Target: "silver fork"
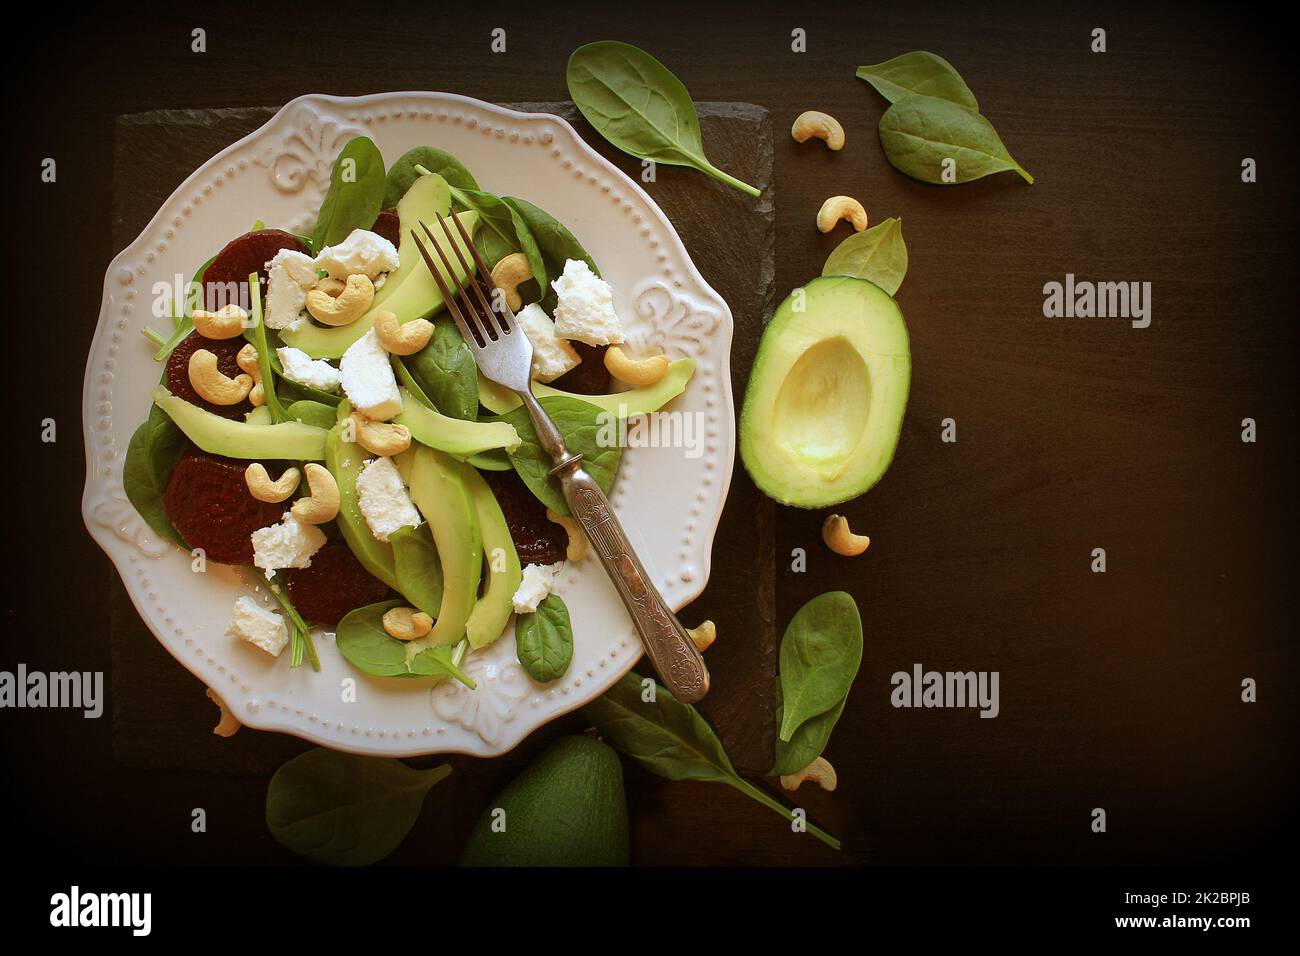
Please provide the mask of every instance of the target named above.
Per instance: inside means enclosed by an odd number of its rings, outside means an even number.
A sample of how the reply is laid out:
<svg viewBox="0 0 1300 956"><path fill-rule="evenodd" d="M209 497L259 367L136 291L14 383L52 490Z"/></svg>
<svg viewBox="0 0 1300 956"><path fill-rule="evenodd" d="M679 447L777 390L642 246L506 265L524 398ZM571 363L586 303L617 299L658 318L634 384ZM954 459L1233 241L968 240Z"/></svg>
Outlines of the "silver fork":
<svg viewBox="0 0 1300 956"><path fill-rule="evenodd" d="M569 453L559 430L530 389L533 347L490 277L490 272L461 222L454 214L450 218L477 266L477 273L467 262L453 238L452 251L466 275L466 290L437 238L423 221L419 223L459 294L454 296L418 234L412 229L411 234L479 368L488 379L515 392L527 409L541 444L556 463L549 473L558 478L570 508L581 524L629 612L649 658L667 688L682 702L693 703L703 698L709 690L709 675L700 653L649 577L597 482L582 467L582 455ZM445 236L453 237L446 219L437 216Z"/></svg>

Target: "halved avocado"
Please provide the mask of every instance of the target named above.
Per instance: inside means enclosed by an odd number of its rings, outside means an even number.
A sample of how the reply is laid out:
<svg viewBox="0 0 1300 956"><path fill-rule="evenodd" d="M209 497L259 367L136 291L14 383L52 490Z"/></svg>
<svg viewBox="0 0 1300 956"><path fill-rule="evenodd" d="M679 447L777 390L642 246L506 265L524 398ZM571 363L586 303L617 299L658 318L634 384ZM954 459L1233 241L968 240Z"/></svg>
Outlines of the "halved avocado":
<svg viewBox="0 0 1300 956"><path fill-rule="evenodd" d="M683 358L671 362L663 377L653 385L613 393L590 395L568 392L540 382L533 382L533 392L536 397L559 396L573 398L596 406L609 413L625 417L656 411L683 392L696 367L693 359ZM488 380L481 373L478 378L479 403L496 414L504 414L520 406L522 402L514 393Z"/></svg>
<svg viewBox="0 0 1300 956"><path fill-rule="evenodd" d="M472 649L476 650L491 644L501 636L513 611L513 597L522 580L521 564L502 510L487 482L473 468L465 468L464 477L476 510L486 568L487 583L466 623L466 634Z"/></svg>
<svg viewBox="0 0 1300 956"><path fill-rule="evenodd" d="M368 454L360 445L343 441L343 428L352 410L346 398L338 405L337 422L328 433L325 442L325 464L339 488L340 506L336 522L345 541L362 566L374 576L399 591L394 552L391 544L376 540L359 508L356 483Z"/></svg>
<svg viewBox="0 0 1300 956"><path fill-rule="evenodd" d="M258 424L224 418L173 395L163 386L157 386L152 393L153 402L168 415L187 437L203 450L213 454L242 459L283 459L318 461L324 459L326 430L296 421L274 424Z"/></svg>
<svg viewBox="0 0 1300 956"><path fill-rule="evenodd" d="M846 277L818 277L783 301L763 333L752 369L739 422L741 458L757 487L779 502L803 508L820 508L859 496L876 483L890 465L899 438L910 382L910 351L904 318L893 298L868 280Z"/></svg>
<svg viewBox="0 0 1300 956"><path fill-rule="evenodd" d="M424 446L414 446L406 454L410 456L410 492L412 500L428 523L443 570L444 582L439 616L428 636L407 643L407 661L411 661L428 647L454 645L465 633L466 623L477 601L482 570L483 554L475 506L466 479L469 467L444 454Z"/></svg>
<svg viewBox="0 0 1300 956"><path fill-rule="evenodd" d="M453 263L455 276L462 281L467 277L452 247L452 242L473 270L474 261L458 231L449 221L451 236L438 224L436 213L447 214L450 202L445 182L440 177L431 176L418 179L398 205L403 238L399 250L400 268L392 273L377 294L370 310L354 322L330 329L306 322L297 330L283 329L279 335L284 344L300 349L313 358L338 358L373 327L375 315L380 311L392 311L400 323L428 317L444 306L440 290L420 255L410 234L414 228L429 245L418 223L423 220ZM479 219L476 212L463 212L456 215L471 237L477 228ZM440 268L445 282L455 289L444 269ZM430 249L431 255L437 263L437 254Z"/></svg>
<svg viewBox="0 0 1300 956"><path fill-rule="evenodd" d="M405 388L401 388L403 411L393 418L393 422L407 427L416 441L462 460L492 449L501 448L513 452L520 445L520 438L515 427L507 422L472 422L451 418L429 408Z"/></svg>

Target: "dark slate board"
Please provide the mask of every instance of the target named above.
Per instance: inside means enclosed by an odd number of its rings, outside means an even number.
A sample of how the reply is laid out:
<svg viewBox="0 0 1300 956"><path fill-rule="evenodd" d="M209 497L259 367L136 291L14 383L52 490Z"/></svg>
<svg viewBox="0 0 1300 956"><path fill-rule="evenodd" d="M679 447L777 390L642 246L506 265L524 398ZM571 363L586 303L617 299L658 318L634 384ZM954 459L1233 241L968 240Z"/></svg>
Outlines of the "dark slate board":
<svg viewBox="0 0 1300 956"><path fill-rule="evenodd" d="M759 775L770 767L774 743L772 690L776 659L773 507L752 485L737 458L729 499L715 542L710 584L700 599L681 613L688 627L708 617L717 623L720 637L706 655L714 686L701 709L720 735L740 772ZM242 730L232 739L217 738L210 733L218 714L198 683L161 647L142 623L114 575L111 619L113 748L116 761L136 767L267 773L304 748L303 742L283 735ZM771 188L757 201L691 170L660 166L654 183L642 184L670 218L703 276L728 302L735 320L732 360L733 392L739 404L761 329L773 308L775 225ZM217 151L263 124L275 111L271 108L160 111L122 116L117 120L112 200L114 249L132 241L180 181ZM746 103L701 103L699 116L712 161L750 183L772 182L773 143L767 110ZM639 179L640 162L613 149L596 136L569 103L524 103L515 108L556 113L573 122L585 139L632 177ZM452 758L459 771L475 766L486 794L500 788L518 768L510 757L492 761ZM573 715L535 733L515 752L535 755L539 739L582 729L581 717Z"/></svg>

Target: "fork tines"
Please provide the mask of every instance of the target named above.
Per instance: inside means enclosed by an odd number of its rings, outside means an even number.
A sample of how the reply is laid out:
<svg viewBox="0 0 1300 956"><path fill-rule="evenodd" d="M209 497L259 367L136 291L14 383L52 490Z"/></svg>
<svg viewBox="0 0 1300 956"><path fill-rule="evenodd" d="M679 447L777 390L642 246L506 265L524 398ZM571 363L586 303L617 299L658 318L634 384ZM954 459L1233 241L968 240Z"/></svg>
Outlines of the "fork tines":
<svg viewBox="0 0 1300 956"><path fill-rule="evenodd" d="M443 233L452 238L452 252L466 276L466 283L473 289L473 295L465 288L442 245L424 221L418 222L456 288L457 295L453 295L440 269L435 264L420 236L412 229L411 234L420 253L430 271L459 330L471 347L482 348L513 330L513 317L505 310L498 312L489 299L501 300L490 275L490 271L475 246L468 232L456 215L450 217L477 267L477 275L466 260L454 238L447 221L441 214L437 214Z"/></svg>

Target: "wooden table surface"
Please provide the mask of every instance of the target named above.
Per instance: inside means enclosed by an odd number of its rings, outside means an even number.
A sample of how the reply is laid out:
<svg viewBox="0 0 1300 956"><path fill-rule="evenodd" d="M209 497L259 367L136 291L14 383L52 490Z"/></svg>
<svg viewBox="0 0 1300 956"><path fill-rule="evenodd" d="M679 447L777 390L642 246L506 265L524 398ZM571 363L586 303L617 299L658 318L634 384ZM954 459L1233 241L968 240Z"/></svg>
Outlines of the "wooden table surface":
<svg viewBox="0 0 1300 956"><path fill-rule="evenodd" d="M846 841L840 855L785 830L776 816L722 787L665 783L629 770L634 856L639 863L1211 862L1262 854L1284 825L1296 795L1295 609L1296 458L1296 134L1290 49L1264 19L1159 5L1101 4L1075 14L1029 5L857 5L838 12L728 13L708 4L674 16L658 3L583 15L511 14L501 5L438 17L425 5L387 4L392 28L308 31L258 12L167 13L73 19L12 54L6 106L18 136L5 152L12 207L26 227L7 231L12 260L28 266L22 337L12 345L7 407L19 411L10 472L25 503L7 522L12 555L2 668L108 670L108 563L81 528L80 381L108 261L113 117L158 108L275 105L301 93L445 89L500 102L565 98L564 60L578 44L609 35L646 47L680 75L696 99L752 102L770 109L775 130L776 298L814 275L840 235L821 237L811 225L822 198L840 192L860 197L874 220L902 216L912 264L897 298L908 320L915 371L898 457L878 487L840 510L874 541L865 557L840 560L818 543L820 513L776 510L777 625L814 594L838 587L857 597L867 634L863 667L827 753L840 775L837 793L799 792L810 815ZM76 859L117 862L288 861L262 827L263 778L121 768L111 760L109 722L65 712L8 712L0 722L10 763L25 768L9 789L31 840ZM1035 186L1008 174L944 189L909 181L885 162L875 131L883 103L852 71L911 49L932 49L956 65ZM891 708L890 675L918 663L934 669L999 671L1002 713ZM1152 282L1153 323L1143 330L1119 320L1043 318L1043 285L1072 273L1083 280ZM794 143L780 132L807 107L838 115L849 137L842 153ZM492 27L508 28L508 53L489 53ZM192 807L208 809L209 834L190 833ZM56 419L59 442L40 443L37 421ZM39 183L41 160L57 158L58 183ZM207 30L207 53L190 53L192 28ZM1242 679L1258 681L1258 703L1240 701ZM1089 51L1093 28L1107 30L1107 53ZM1258 183L1240 181L1244 157L1257 160ZM1094 807L1107 809L1107 833L1090 831ZM793 548L807 548L807 572L789 569ZM793 28L807 30L807 53L790 51ZM1257 421L1258 442L1240 441L1245 417ZM1097 547L1107 550L1106 574L1089 571ZM957 442L940 441L944 418L956 420Z"/></svg>

